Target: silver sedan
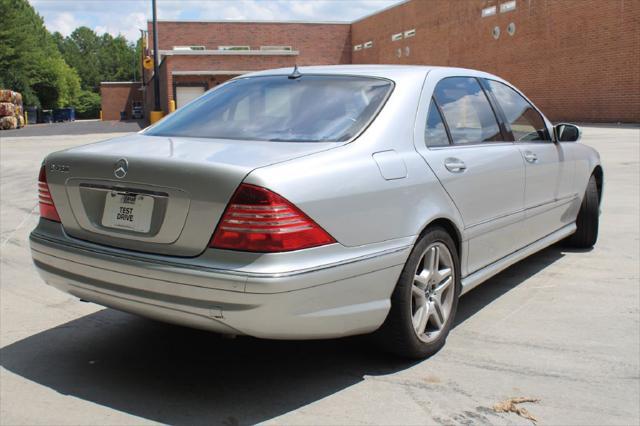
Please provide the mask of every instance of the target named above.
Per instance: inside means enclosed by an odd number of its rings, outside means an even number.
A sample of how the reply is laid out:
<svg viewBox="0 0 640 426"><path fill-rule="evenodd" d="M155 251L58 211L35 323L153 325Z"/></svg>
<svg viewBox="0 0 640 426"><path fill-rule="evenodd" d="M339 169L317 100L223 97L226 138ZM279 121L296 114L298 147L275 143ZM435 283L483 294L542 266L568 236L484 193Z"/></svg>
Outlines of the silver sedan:
<svg viewBox="0 0 640 426"><path fill-rule="evenodd" d="M578 142L581 130L572 124L553 125L519 90L497 76L466 69L412 66L331 66L273 70L244 75L217 87L142 132L48 155L38 175L41 219L30 238L33 260L45 282L84 300L168 322L225 333L275 339L317 339L372 333L385 348L406 357L425 357L441 348L452 325L460 296L517 261L560 240L575 247L587 248L596 244L603 175L598 152Z"/></svg>

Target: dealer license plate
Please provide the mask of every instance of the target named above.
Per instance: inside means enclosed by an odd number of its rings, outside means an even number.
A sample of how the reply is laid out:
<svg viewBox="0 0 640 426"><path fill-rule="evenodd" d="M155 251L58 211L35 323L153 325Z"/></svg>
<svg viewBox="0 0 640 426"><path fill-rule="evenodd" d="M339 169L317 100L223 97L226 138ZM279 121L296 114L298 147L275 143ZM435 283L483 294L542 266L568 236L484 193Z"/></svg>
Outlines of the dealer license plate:
<svg viewBox="0 0 640 426"><path fill-rule="evenodd" d="M129 193L124 194L111 192L106 194L106 198L102 221L102 225L106 227L113 228L124 229L136 232L147 233L150 229L154 203L154 198L148 195L135 194Z"/></svg>

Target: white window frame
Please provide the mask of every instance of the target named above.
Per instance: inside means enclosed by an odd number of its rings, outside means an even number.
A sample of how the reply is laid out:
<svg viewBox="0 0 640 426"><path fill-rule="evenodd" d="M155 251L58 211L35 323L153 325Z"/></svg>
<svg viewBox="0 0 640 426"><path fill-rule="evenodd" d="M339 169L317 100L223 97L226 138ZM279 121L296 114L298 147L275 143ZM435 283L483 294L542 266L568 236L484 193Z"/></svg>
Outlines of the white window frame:
<svg viewBox="0 0 640 426"><path fill-rule="evenodd" d="M251 50L250 46L246 45L220 45L222 46L218 46L218 50L227 51L247 51Z"/></svg>
<svg viewBox="0 0 640 426"><path fill-rule="evenodd" d="M404 33L404 39L414 37L416 34L416 29L414 28L415 29L406 30Z"/></svg>
<svg viewBox="0 0 640 426"><path fill-rule="evenodd" d="M368 49L373 47L373 41L368 41L364 43L363 46L364 49Z"/></svg>
<svg viewBox="0 0 640 426"><path fill-rule="evenodd" d="M263 51L293 51L292 46L280 45L266 45L264 46L260 46L260 50Z"/></svg>
<svg viewBox="0 0 640 426"><path fill-rule="evenodd" d="M205 46L201 45L185 46L187 45L183 46L173 46L173 50L183 51L187 50L186 51L190 50L201 51L206 50Z"/></svg>
<svg viewBox="0 0 640 426"><path fill-rule="evenodd" d="M391 41L397 41L402 40L403 36L403 33L401 32L399 33L393 34L391 37Z"/></svg>
<svg viewBox="0 0 640 426"><path fill-rule="evenodd" d="M353 48L354 51L358 51L362 50L363 47L362 44L356 44L358 45L354 45Z"/></svg>

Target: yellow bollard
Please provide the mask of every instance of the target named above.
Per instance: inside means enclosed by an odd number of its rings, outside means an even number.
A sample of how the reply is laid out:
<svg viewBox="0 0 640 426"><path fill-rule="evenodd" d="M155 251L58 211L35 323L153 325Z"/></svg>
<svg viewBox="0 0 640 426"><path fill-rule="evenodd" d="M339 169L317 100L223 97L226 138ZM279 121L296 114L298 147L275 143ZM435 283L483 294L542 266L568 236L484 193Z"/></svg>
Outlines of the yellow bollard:
<svg viewBox="0 0 640 426"><path fill-rule="evenodd" d="M25 128L28 124L28 113L25 109L24 114L24 126Z"/></svg>
<svg viewBox="0 0 640 426"><path fill-rule="evenodd" d="M169 103L169 113L171 113L175 111L176 109L176 104L175 100L170 100Z"/></svg>
<svg viewBox="0 0 640 426"><path fill-rule="evenodd" d="M103 121L103 112L104 111L100 110L99 117L100 121Z"/></svg>
<svg viewBox="0 0 640 426"><path fill-rule="evenodd" d="M150 114L150 124L153 124L163 118L164 114L163 111L151 111Z"/></svg>

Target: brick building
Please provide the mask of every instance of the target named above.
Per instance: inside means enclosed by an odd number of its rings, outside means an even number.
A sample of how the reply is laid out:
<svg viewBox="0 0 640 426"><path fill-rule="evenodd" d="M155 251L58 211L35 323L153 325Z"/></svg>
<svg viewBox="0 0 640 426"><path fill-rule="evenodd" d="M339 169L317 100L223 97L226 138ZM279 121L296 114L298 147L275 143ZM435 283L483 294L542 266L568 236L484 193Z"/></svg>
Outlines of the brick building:
<svg viewBox="0 0 640 426"><path fill-rule="evenodd" d="M102 120L120 120L120 115L123 111L127 114L127 118L130 118L133 104L143 102L143 93L141 90L141 82L102 82L100 87L101 95Z"/></svg>
<svg viewBox="0 0 640 426"><path fill-rule="evenodd" d="M409 0L351 23L319 22L211 22L159 21L158 26L160 65L159 71L161 107L167 113L170 100L175 100L179 107L205 90L231 78L249 71L297 65L385 63L394 64L421 64L455 66L479 69L499 75L517 85L553 120L604 122L640 122L640 0ZM145 90L146 111L152 110L154 100L152 90ZM152 75L146 72L145 81L150 89Z"/></svg>

